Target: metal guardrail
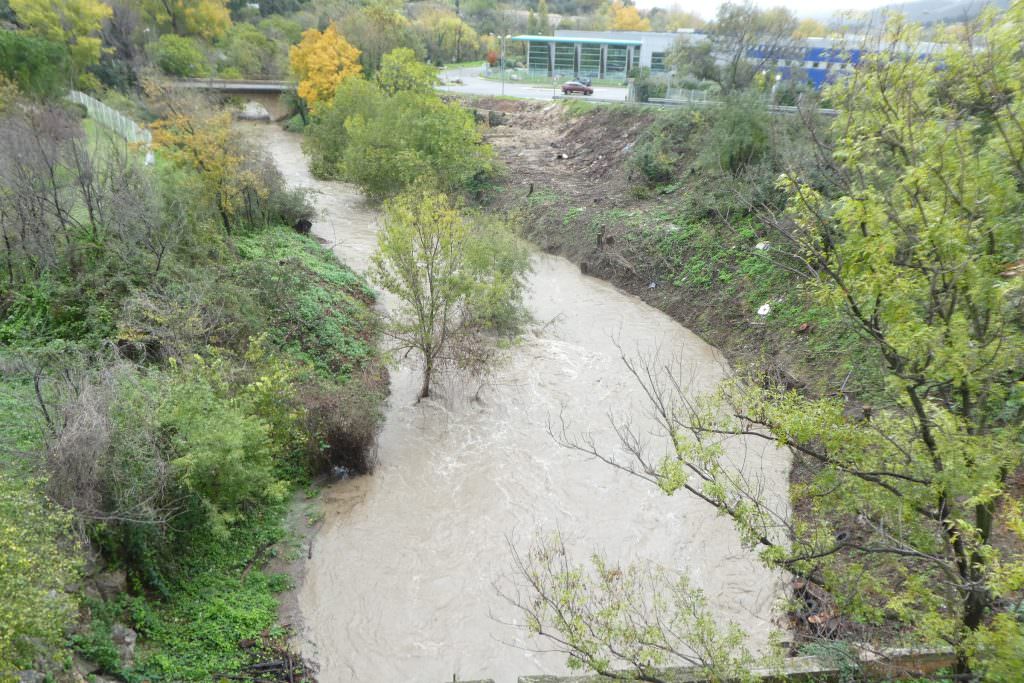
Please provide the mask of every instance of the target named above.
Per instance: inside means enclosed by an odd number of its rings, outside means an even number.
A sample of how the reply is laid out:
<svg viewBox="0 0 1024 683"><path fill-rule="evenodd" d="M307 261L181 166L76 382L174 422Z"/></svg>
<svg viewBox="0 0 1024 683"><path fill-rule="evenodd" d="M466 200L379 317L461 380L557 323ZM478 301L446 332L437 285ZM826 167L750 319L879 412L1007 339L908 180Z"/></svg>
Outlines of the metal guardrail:
<svg viewBox="0 0 1024 683"><path fill-rule="evenodd" d="M178 87L194 89L214 90L228 92L285 92L295 88L295 84L288 81L254 80L240 80L209 78L194 78L192 79L176 79L169 81L173 86Z"/></svg>
<svg viewBox="0 0 1024 683"><path fill-rule="evenodd" d="M666 106L693 106L700 107L718 105L724 103L720 100L711 100L707 99L703 100L689 99L684 100L664 98L649 98L648 103ZM802 111L800 107L795 106L764 104L767 110L774 113L798 113ZM818 114L826 116L837 116L838 110L827 108L819 108L814 110Z"/></svg>
<svg viewBox="0 0 1024 683"><path fill-rule="evenodd" d="M76 90L71 90L67 96L69 100L85 107L90 117L105 127L109 129L130 143L149 145L153 142L151 132L140 125L130 118L100 101L86 94Z"/></svg>
<svg viewBox="0 0 1024 683"><path fill-rule="evenodd" d="M633 106L663 107L703 107L716 106L722 104L722 100L681 100L665 98L650 98L645 102L639 102L628 100L618 100L591 97L581 98L577 96L559 95L555 94L553 100L576 101L582 101L595 104L617 104ZM769 112L791 114L800 113L802 109L795 106L773 105L765 105ZM815 109L816 113L825 116L837 116L838 110L833 109Z"/></svg>

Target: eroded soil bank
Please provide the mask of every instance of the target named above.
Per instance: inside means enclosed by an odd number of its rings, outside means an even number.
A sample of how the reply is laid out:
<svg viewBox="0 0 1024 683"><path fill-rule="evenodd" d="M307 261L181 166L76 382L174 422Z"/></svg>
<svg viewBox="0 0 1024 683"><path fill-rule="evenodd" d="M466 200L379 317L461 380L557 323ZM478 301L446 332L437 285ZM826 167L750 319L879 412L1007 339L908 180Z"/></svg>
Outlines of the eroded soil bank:
<svg viewBox="0 0 1024 683"><path fill-rule="evenodd" d="M708 391L729 371L719 353L663 313L604 282L581 275L578 267L559 257L535 255L527 304L536 321L485 386L450 382L439 393L445 397L416 403L417 369L405 364L393 373L391 397L379 443L379 467L373 476L339 482L324 493L325 520L315 537L298 594L299 634L304 652L320 664L320 681L428 681L489 677L503 683L523 674L564 672L564 656L532 653L513 624L520 617L497 593L494 584L510 571L509 540L524 546L535 533L559 530L581 559L596 549L624 562L642 557L688 571L720 615L743 625L756 645L763 643L773 625L773 605L783 592L779 577L768 572L741 546L730 523L696 500L682 495L670 498L625 473L561 449L548 434L547 423L562 414L576 430L591 432L596 443L613 453L617 442L607 414L634 414L641 434L653 432L642 394L622 363L615 342L630 351L670 350L685 357L687 381L693 391ZM312 231L352 267L363 271L375 244L375 213L350 186L309 177L297 137L268 126L248 129L274 159L290 184L312 188L321 214ZM732 452L784 499L789 465L788 452L737 441ZM650 437L655 449L665 445Z"/></svg>

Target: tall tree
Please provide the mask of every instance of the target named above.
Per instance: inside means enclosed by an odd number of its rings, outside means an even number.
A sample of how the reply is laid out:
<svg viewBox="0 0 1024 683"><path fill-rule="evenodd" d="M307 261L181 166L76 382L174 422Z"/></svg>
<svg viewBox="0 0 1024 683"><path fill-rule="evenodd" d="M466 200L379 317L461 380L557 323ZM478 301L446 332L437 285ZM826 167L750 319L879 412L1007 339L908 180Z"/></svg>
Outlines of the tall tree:
<svg viewBox="0 0 1024 683"><path fill-rule="evenodd" d="M717 82L726 91L749 88L760 72L793 57L799 41L793 36L799 22L790 11L780 7L764 11L750 3L736 4L727 2L720 6L715 20L707 26L708 40L703 42L678 41L666 57L666 63L677 71ZM802 50L798 57L802 62Z"/></svg>
<svg viewBox="0 0 1024 683"><path fill-rule="evenodd" d="M209 40L221 37L231 26L230 12L225 0L141 0L141 5L145 14L157 25L181 36L197 36Z"/></svg>
<svg viewBox="0 0 1024 683"><path fill-rule="evenodd" d="M32 34L66 46L74 78L79 85L91 88L98 85L95 78L86 72L88 68L98 63L101 54L102 42L98 35L104 20L112 14L110 7L97 0L11 0L10 5L17 15L18 19Z"/></svg>
<svg viewBox="0 0 1024 683"><path fill-rule="evenodd" d="M526 253L515 240L495 240L495 234L500 228L490 225L490 235L474 229L444 194L415 189L393 199L385 205L383 225L378 235L378 251L373 257L370 273L373 281L399 299L399 307L387 322L388 333L396 340L399 351L414 350L422 357L423 369L420 398L430 397L435 374L444 367L461 367L479 371L493 358L492 346L483 334L488 323L482 303L492 310L496 303L514 304L522 295L521 283L514 287L510 280L518 281L526 267Z"/></svg>
<svg viewBox="0 0 1024 683"><path fill-rule="evenodd" d="M426 49L428 58L435 62L463 61L465 56L474 53L479 54L480 40L476 31L453 12L443 9L430 9L419 16L414 25L416 30Z"/></svg>
<svg viewBox="0 0 1024 683"><path fill-rule="evenodd" d="M399 47L411 48L421 55L423 50L409 20L399 11L399 7L387 0L375 0L369 4L345 15L340 24L342 34L361 51L360 61L365 72L371 75L379 68L383 55Z"/></svg>
<svg viewBox="0 0 1024 683"><path fill-rule="evenodd" d="M22 94L34 97L46 98L55 97L68 86L68 56L64 46L56 42L28 35L20 31L2 31L0 35L0 76L13 83Z"/></svg>
<svg viewBox="0 0 1024 683"><path fill-rule="evenodd" d="M391 96L401 92L407 92L425 95L431 94L434 86L438 82L436 69L417 60L414 52L407 48L399 48L383 56L381 66L376 75L377 84L386 95Z"/></svg>
<svg viewBox="0 0 1024 683"><path fill-rule="evenodd" d="M668 9L655 8L650 11L649 16L653 30L660 31L675 31L680 28L689 29L703 29L706 23L697 13L683 10L676 5Z"/></svg>
<svg viewBox="0 0 1024 683"><path fill-rule="evenodd" d="M341 36L332 22L323 32L313 29L305 31L299 44L291 47L289 55L291 69L298 82L297 92L315 113L318 108L330 102L339 84L349 78L358 77L363 68L358 61L360 52Z"/></svg>
<svg viewBox="0 0 1024 683"><path fill-rule="evenodd" d="M800 38L821 37L828 35L828 28L819 21L811 18L805 18L800 20L794 32L794 37Z"/></svg>
<svg viewBox="0 0 1024 683"><path fill-rule="evenodd" d="M549 17L547 0L539 0L538 4L537 19L537 30L539 35L551 35L552 33Z"/></svg>

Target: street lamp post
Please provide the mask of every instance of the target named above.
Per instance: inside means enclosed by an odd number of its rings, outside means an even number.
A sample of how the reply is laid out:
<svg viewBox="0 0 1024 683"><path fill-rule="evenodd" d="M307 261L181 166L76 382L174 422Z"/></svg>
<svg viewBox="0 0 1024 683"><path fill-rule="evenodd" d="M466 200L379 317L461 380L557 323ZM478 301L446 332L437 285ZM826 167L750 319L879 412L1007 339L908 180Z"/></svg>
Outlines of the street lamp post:
<svg viewBox="0 0 1024 683"><path fill-rule="evenodd" d="M500 57L501 91L501 95L504 96L504 91L505 79L504 75L505 69L505 56L506 40L512 37L509 33L503 36L499 36L500 46Z"/></svg>

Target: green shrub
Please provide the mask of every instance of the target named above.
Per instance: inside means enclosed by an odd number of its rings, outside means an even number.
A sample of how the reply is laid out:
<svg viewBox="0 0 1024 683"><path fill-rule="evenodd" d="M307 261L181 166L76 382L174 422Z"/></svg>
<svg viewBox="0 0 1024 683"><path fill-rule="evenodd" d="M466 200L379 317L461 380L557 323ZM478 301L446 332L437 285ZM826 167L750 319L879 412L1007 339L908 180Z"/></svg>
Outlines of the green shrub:
<svg viewBox="0 0 1024 683"><path fill-rule="evenodd" d="M663 138L652 137L637 143L633 151L630 161L642 175L648 184L658 184L670 181L675 173L678 156L667 149L668 146Z"/></svg>
<svg viewBox="0 0 1024 683"><path fill-rule="evenodd" d="M357 115L367 118L372 118L386 106L384 94L372 82L359 78L345 79L338 88L330 107L322 109L306 127L303 148L310 158L310 170L316 176L322 178L340 178L342 173L341 165L349 139L345 124L346 120Z"/></svg>
<svg viewBox="0 0 1024 683"><path fill-rule="evenodd" d="M661 114L639 137L629 160L630 165L639 172L647 184L656 185L670 182L675 175L681 159L692 145L691 138L695 130L699 128L702 119L692 112L684 110L674 110Z"/></svg>
<svg viewBox="0 0 1024 683"><path fill-rule="evenodd" d="M292 133L302 133L307 125L300 114L296 114L288 119L284 126L285 130Z"/></svg>
<svg viewBox="0 0 1024 683"><path fill-rule="evenodd" d="M668 82L667 77L658 76L652 75L650 68L642 67L631 72L631 76L633 80L633 93L637 102L647 102L652 98L665 98L667 94Z"/></svg>
<svg viewBox="0 0 1024 683"><path fill-rule="evenodd" d="M356 184L371 197L379 199L393 195L422 179L438 184L442 189L450 191L464 188L479 174L487 174L493 170L493 150L483 143L472 114L456 102L446 103L434 94L422 95L409 92L399 92L370 117L352 116L344 122L349 141L341 165L344 178Z"/></svg>
<svg viewBox="0 0 1024 683"><path fill-rule="evenodd" d="M219 62L219 70L223 73L230 71L237 74L236 78L267 78L281 75L281 61L279 57L280 46L252 24L237 22L217 41L216 47L220 50L222 56Z"/></svg>
<svg viewBox="0 0 1024 683"><path fill-rule="evenodd" d="M340 178L356 183L371 197L381 199L396 194L414 182L424 178L446 190L466 189L478 178L493 171L493 152L482 140L471 113L456 103L445 103L433 92L418 92L412 84L421 84L423 74L405 74L400 56L387 62L393 69L386 75L391 87L404 86L389 97L375 84L362 79L347 79L338 89L330 107L319 113L306 129L304 148L311 157L311 171L319 177Z"/></svg>
<svg viewBox="0 0 1024 683"><path fill-rule="evenodd" d="M209 74L209 66L206 58L198 44L194 39L173 34L165 34L149 46L150 56L160 69L168 75L182 77L200 77Z"/></svg>
<svg viewBox="0 0 1024 683"><path fill-rule="evenodd" d="M711 115L711 124L703 143L704 152L701 157L702 165L709 170L735 173L766 158L771 151L771 119L766 107L756 96L739 94L727 98L721 107L714 110Z"/></svg>
<svg viewBox="0 0 1024 683"><path fill-rule="evenodd" d="M66 48L61 44L29 35L23 31L0 30L0 74L17 85L20 91L27 95L44 99L56 97L65 90L69 81L69 68Z"/></svg>

